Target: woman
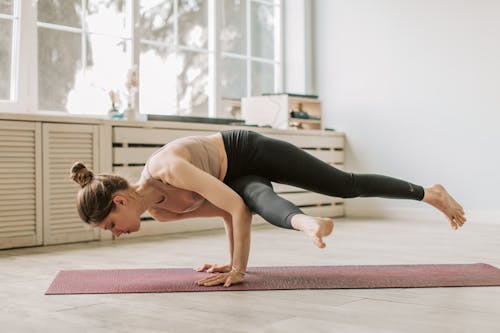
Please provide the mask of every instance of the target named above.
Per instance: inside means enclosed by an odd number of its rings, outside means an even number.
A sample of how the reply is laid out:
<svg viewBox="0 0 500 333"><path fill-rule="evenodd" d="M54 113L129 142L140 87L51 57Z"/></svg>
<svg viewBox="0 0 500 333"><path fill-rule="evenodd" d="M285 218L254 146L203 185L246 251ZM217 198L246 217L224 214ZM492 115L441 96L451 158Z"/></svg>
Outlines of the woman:
<svg viewBox="0 0 500 333"><path fill-rule="evenodd" d="M140 216L147 210L155 220L166 221L197 217L223 217L229 244L229 262L225 265L205 264L195 270L219 273L196 282L200 285L209 286L223 284L227 287L243 281L250 249L250 232L252 213L257 213L269 222L279 227L302 231L311 238L318 247L325 248L323 238L333 231L333 221L329 218L307 216L293 204L275 194L270 181L291 185L327 195L345 198L361 197L381 197L420 200L434 206L446 215L455 230L466 222L462 207L438 184L427 188L394 178L379 175L347 173L337 169L289 143L267 137L256 132L244 130L230 130L206 136L192 136L174 140L155 152L148 160L137 183L129 184L124 178L114 175L95 175L81 163L75 163L71 171L71 177L83 187L78 194L77 209L82 220L97 227L111 231L116 236L137 231L140 227Z"/></svg>

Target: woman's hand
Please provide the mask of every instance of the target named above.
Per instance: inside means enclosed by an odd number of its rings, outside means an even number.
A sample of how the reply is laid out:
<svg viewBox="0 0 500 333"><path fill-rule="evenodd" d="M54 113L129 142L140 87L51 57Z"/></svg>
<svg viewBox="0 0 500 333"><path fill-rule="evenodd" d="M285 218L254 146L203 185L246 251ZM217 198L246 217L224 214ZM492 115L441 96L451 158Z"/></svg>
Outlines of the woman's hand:
<svg viewBox="0 0 500 333"><path fill-rule="evenodd" d="M199 267L195 269L195 271L202 272L206 270L209 273L221 272L223 273L230 272L232 268L232 265L230 264L222 265L218 266L217 264L203 264L205 265Z"/></svg>
<svg viewBox="0 0 500 333"><path fill-rule="evenodd" d="M235 270L231 270L230 272L226 273L220 273L212 275L201 280L197 281L197 284L201 286L213 286L221 284L224 284L224 287L228 287L232 284L237 284L243 282L244 274L240 272Z"/></svg>

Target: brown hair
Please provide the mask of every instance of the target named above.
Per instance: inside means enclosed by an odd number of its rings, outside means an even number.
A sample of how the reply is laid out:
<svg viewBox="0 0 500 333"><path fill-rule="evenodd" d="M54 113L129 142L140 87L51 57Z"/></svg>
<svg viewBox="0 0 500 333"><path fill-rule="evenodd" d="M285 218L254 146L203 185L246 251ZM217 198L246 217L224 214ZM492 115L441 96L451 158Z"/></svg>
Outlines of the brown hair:
<svg viewBox="0 0 500 333"><path fill-rule="evenodd" d="M113 200L113 196L117 191L126 190L130 187L127 180L122 177L115 175L96 175L91 171L81 162L76 162L72 167L70 173L70 177L82 187L77 196L77 210L82 220L87 223L100 223L115 207Z"/></svg>

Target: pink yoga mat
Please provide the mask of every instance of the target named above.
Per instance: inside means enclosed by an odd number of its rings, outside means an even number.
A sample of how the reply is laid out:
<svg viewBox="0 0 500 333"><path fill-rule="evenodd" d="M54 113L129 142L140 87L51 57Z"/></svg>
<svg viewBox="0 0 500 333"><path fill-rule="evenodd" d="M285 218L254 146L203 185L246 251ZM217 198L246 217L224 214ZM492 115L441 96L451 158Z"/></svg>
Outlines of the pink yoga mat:
<svg viewBox="0 0 500 333"><path fill-rule="evenodd" d="M275 267L250 267L247 271L244 282L227 288L221 285L210 287L199 286L194 282L211 274L197 272L190 268L151 269L76 270L60 271L47 291L46 295L63 294L137 293L178 292L247 290L317 289L376 288L448 287L469 286L500 286L500 270L488 264L478 263L475 264L403 265L341 266L297 266Z"/></svg>

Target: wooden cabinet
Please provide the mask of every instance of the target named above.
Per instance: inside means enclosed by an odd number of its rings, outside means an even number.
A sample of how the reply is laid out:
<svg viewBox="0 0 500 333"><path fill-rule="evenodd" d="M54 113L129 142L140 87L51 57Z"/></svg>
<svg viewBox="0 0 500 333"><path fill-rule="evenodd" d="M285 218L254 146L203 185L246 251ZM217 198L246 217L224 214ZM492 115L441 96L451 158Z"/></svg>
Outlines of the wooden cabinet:
<svg viewBox="0 0 500 333"><path fill-rule="evenodd" d="M29 122L5 121L0 120L0 248L5 248L40 245L43 240L42 223L41 178L41 123Z"/></svg>
<svg viewBox="0 0 500 333"><path fill-rule="evenodd" d="M76 210L76 195L79 188L69 177L69 171L74 161L82 161L95 170L99 171L98 154L98 125L58 124L36 122L0 121L0 248L9 248L95 240L99 239L99 231L91 228L80 220Z"/></svg>
<svg viewBox="0 0 500 333"><path fill-rule="evenodd" d="M43 207L44 245L63 243L95 240L99 239L99 231L82 222L76 210L76 195L79 189L79 185L69 178L69 171L75 161L83 161L86 166L95 171L99 172L98 149L98 125L66 124L43 124Z"/></svg>
<svg viewBox="0 0 500 333"><path fill-rule="evenodd" d="M82 222L76 211L76 195L80 187L68 177L70 169L74 161L81 161L97 173L116 173L124 176L132 182L137 181L147 159L155 150L175 139L192 135L207 135L226 129L236 128L256 130L264 135L289 142L337 168L343 168L344 152L344 134L325 131L284 131L256 128L180 123L154 122L130 122L102 120L74 120L63 118L50 121L51 117L31 116L20 117L16 115L4 120L0 119L0 248L22 247L107 239L113 238L109 232L102 232ZM291 186L274 183L274 189L281 196L297 205L309 215L335 217L344 215L343 200L322 195ZM140 232L120 237L125 238L166 233L222 228L223 224L220 218L201 218L163 223L157 223L146 213L142 216L143 224ZM253 223L267 223L255 214Z"/></svg>

